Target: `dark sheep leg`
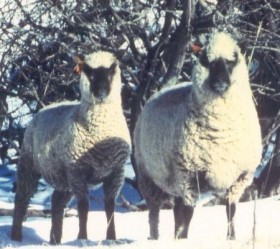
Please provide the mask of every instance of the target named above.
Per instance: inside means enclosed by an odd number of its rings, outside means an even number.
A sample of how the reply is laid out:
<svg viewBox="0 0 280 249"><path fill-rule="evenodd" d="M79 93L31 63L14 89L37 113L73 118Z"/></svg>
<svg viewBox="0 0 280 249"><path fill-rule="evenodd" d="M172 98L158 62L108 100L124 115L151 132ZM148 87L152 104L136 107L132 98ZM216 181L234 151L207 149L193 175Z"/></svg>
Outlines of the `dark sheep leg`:
<svg viewBox="0 0 280 249"><path fill-rule="evenodd" d="M150 235L149 239L152 240L157 240L159 236L159 231L158 227L159 223L159 215L160 211L161 203L157 201L148 201L149 213L149 219L150 231Z"/></svg>
<svg viewBox="0 0 280 249"><path fill-rule="evenodd" d="M122 168L118 168L114 173L103 181L103 187L105 199L104 198L105 211L107 219L107 226L106 239L109 240L116 240L115 222L114 217L115 201L124 182L124 169Z"/></svg>
<svg viewBox="0 0 280 249"><path fill-rule="evenodd" d="M231 203L227 202L226 205L226 210L228 222L227 239L232 240L236 239L235 238L235 234L234 221L234 217L236 210L236 203Z"/></svg>
<svg viewBox="0 0 280 249"><path fill-rule="evenodd" d="M245 189L249 185L252 180L252 174L250 174L246 172L243 172L238 178L234 184L229 188L227 196L226 210L228 222L228 224L227 239L232 240L236 239L235 238L234 218L236 210L236 205L239 201L239 200Z"/></svg>
<svg viewBox="0 0 280 249"><path fill-rule="evenodd" d="M79 230L78 239L87 239L87 222L88 218L89 206L88 196L80 199L78 199L78 205L79 223Z"/></svg>
<svg viewBox="0 0 280 249"><path fill-rule="evenodd" d="M160 209L163 203L166 203L172 200L173 198L168 195L168 194L164 192L152 181L150 177L146 175L143 171L139 170L138 173L138 182L139 188L144 198L147 202L147 204L149 211L149 217L150 235L149 239L152 240L157 240L159 237L159 227L158 229L159 221L159 217Z"/></svg>
<svg viewBox="0 0 280 249"><path fill-rule="evenodd" d="M105 203L105 210L107 221L107 226L106 239L109 240L116 240L115 224L114 217L115 199L113 198L108 198L110 199L105 198L104 205Z"/></svg>
<svg viewBox="0 0 280 249"><path fill-rule="evenodd" d="M22 225L28 206L30 199L36 191L40 177L37 173L33 172L28 168L22 167L24 166L19 165L17 172L17 183L15 199L15 204L13 217L13 221L11 235L12 240L21 241L22 241Z"/></svg>
<svg viewBox="0 0 280 249"><path fill-rule="evenodd" d="M71 187L71 191L75 197L77 201L77 205L79 220L79 231L77 239L87 239L87 224L89 208L89 193L88 186L85 180L84 174L78 170L74 170L70 172L68 172L68 180Z"/></svg>
<svg viewBox="0 0 280 249"><path fill-rule="evenodd" d="M63 222L64 210L66 206L72 195L71 192L67 191L60 191L54 190L52 197L52 224L50 236L50 244L59 244L61 243L62 231Z"/></svg>
<svg viewBox="0 0 280 249"><path fill-rule="evenodd" d="M184 203L182 198L176 198L175 201L175 205L173 211L174 211L175 229L175 239L180 239L187 238L188 235L189 225L193 215L194 209L192 206L186 205Z"/></svg>

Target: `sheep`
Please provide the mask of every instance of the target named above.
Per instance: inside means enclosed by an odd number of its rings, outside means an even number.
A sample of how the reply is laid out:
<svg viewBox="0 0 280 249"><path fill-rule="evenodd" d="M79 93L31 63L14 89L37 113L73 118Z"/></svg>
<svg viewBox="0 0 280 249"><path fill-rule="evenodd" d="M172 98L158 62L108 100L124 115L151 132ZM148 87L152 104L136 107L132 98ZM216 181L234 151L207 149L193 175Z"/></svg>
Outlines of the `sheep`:
<svg viewBox="0 0 280 249"><path fill-rule="evenodd" d="M204 194L226 194L227 198L226 210L228 222L227 239L235 239L234 218L237 203L246 186L250 184L253 174L261 159L262 148L260 127L250 88L247 66L245 60L237 43L227 32L214 32L198 58L192 72L192 84L180 84L163 89L150 98L144 107L135 126L133 144L133 152L136 162L139 188L148 205L149 211L150 239L158 239L159 209L165 201L172 201L175 221L175 238L187 238L189 226L194 211L194 207Z"/></svg>
<svg viewBox="0 0 280 249"><path fill-rule="evenodd" d="M50 244L61 244L63 213L67 203L73 195L76 197L79 217L79 228L78 239L87 239L87 219L89 208L88 195L88 186L103 183L105 212L107 217L108 225L106 238L110 240L116 240L114 220L115 199L124 181L124 165L130 153L131 141L125 118L122 111L121 98L121 84L120 71L117 60L112 53L100 51L84 56L73 56L74 60L77 64L76 71L81 72L80 79L81 100L50 105L38 112L27 127L21 149L21 153L17 170L17 186L11 236L12 240L22 241L22 225L29 201L36 190L39 178L43 177L54 189L52 196L52 225L50 235Z"/></svg>

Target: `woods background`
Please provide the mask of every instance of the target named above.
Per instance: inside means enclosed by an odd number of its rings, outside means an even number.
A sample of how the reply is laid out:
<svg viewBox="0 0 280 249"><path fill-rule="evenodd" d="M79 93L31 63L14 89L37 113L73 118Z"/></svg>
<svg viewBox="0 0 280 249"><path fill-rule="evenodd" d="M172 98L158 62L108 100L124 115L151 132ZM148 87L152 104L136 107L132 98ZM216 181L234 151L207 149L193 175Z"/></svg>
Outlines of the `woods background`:
<svg viewBox="0 0 280 249"><path fill-rule="evenodd" d="M27 123L38 110L51 103L79 99L79 76L72 71L75 66L71 56L75 54L85 54L102 49L115 53L121 64L123 87L122 93L124 112L132 134L137 117L148 98L155 92L165 86L191 80L191 71L196 56L194 52L214 29L225 30L231 33L241 42L246 45L246 54L249 67L251 84L263 132L264 153L268 144L274 145L274 150L263 172L254 182L260 196L266 196L280 192L280 135L279 131L280 121L279 111L280 103L280 4L278 0L210 0L125 0L28 0L5 0L0 3L0 127L0 170L10 164L16 164L24 131Z"/></svg>

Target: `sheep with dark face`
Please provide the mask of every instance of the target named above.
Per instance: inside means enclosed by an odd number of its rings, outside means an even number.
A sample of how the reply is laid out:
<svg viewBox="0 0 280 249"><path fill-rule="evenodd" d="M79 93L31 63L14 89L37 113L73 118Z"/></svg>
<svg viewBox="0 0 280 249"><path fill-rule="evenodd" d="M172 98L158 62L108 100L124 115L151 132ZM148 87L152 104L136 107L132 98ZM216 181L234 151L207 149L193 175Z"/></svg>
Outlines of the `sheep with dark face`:
<svg viewBox="0 0 280 249"><path fill-rule="evenodd" d="M194 207L197 201L204 193L228 191L226 208L228 219L228 238L232 240L235 236L233 221L236 205L245 187L249 185L253 174L260 161L262 148L259 122L253 101L249 82L247 65L238 45L227 33L214 33L210 38L208 44L203 50L193 70L193 85L181 84L161 91L151 98L144 108L136 125L134 136L135 157L138 171L138 181L141 192L146 199L149 209L150 235L151 239L158 239L159 210L163 202L170 199L174 200L175 238L186 238Z"/></svg>
<svg viewBox="0 0 280 249"><path fill-rule="evenodd" d="M57 244L61 242L62 232L63 211L72 194L76 197L78 205L79 223L79 230L78 239L87 239L87 218L89 206L88 199L88 185L95 185L103 182L105 209L108 222L107 239L115 239L114 214L115 199L124 181L124 164L130 153L130 136L122 110L121 101L121 86L120 71L116 58L110 53L101 51L91 54L83 58L75 57L78 71L81 71L80 87L81 91L81 102L64 102L46 107L36 114L26 130L17 171L17 188L11 237L15 240L22 241L22 223L30 199L36 190L39 178L43 177L54 189L52 197L52 226L50 236L50 244Z"/></svg>

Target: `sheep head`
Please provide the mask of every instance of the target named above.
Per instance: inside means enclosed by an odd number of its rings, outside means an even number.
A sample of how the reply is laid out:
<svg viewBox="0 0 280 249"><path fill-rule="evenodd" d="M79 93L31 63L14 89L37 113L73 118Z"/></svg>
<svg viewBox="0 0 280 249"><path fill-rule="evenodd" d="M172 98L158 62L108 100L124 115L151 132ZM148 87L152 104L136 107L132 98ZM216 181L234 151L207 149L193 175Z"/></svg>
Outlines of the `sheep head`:
<svg viewBox="0 0 280 249"><path fill-rule="evenodd" d="M202 51L197 64L194 69L193 74L193 81L201 92L207 90L207 94L210 94L217 97L225 95L229 89L237 80L240 75L237 78L237 73L240 67L245 75L245 81L248 73L243 70L247 68L246 67L244 58L240 51L240 49L236 42L229 34L225 33L217 33L219 32L213 34L210 38L208 43Z"/></svg>
<svg viewBox="0 0 280 249"><path fill-rule="evenodd" d="M74 56L73 58L77 65L76 67L76 71L81 73L80 87L81 91L82 99L87 102L91 104L95 104L100 103L107 102L120 95L121 82L120 79L120 73L117 60L110 52L99 51L85 56Z"/></svg>

